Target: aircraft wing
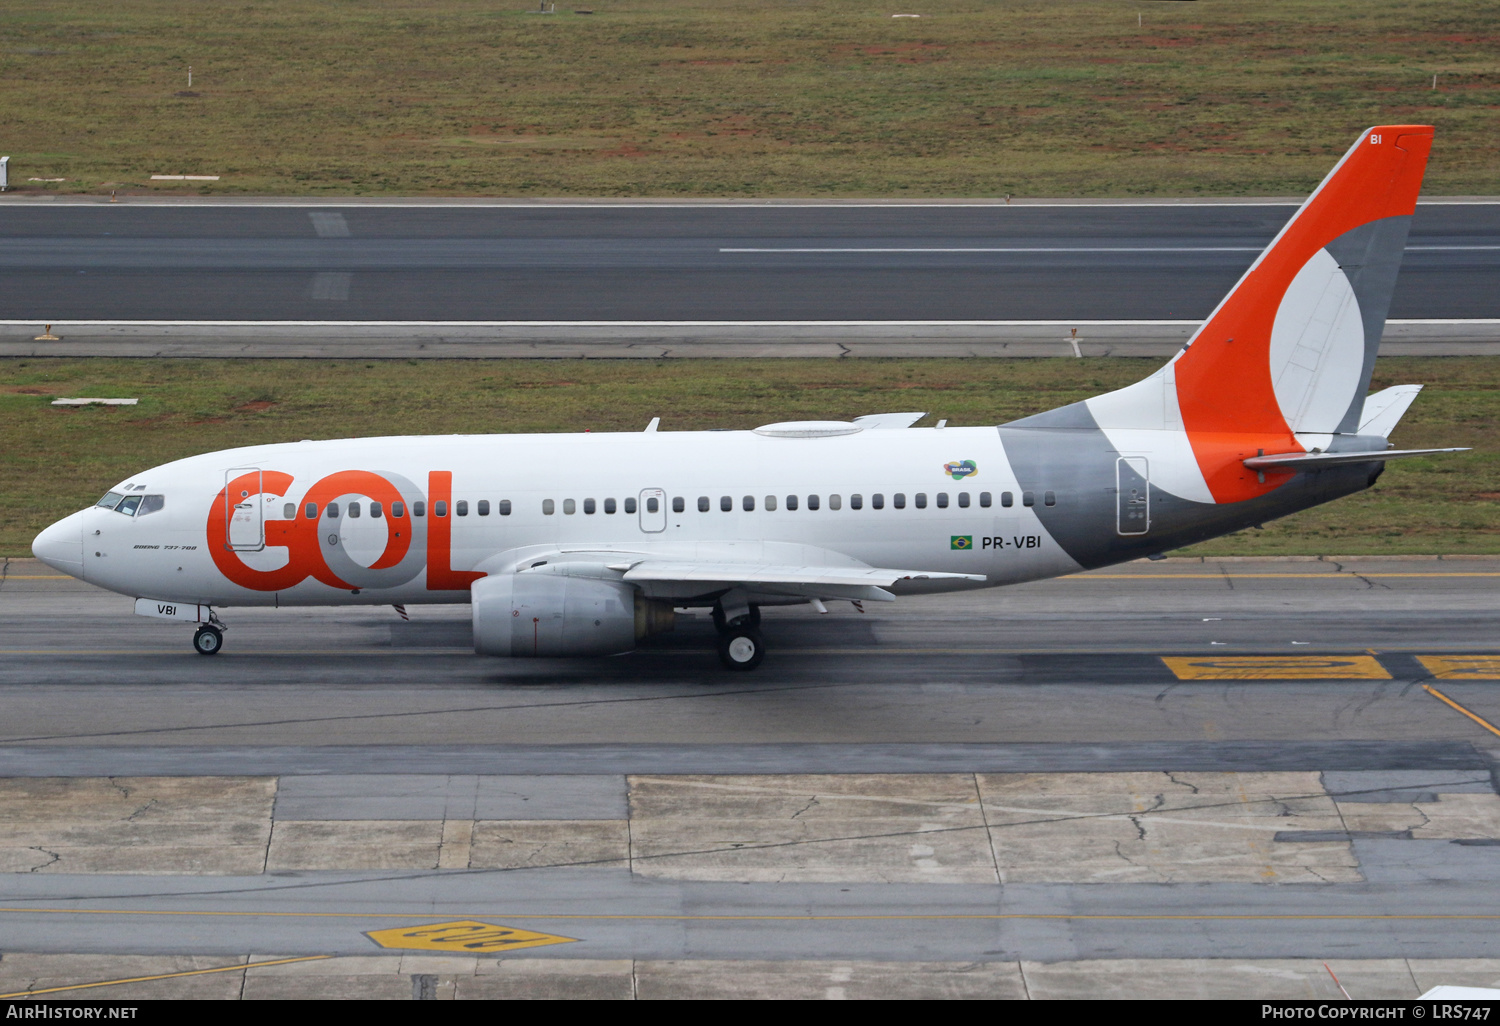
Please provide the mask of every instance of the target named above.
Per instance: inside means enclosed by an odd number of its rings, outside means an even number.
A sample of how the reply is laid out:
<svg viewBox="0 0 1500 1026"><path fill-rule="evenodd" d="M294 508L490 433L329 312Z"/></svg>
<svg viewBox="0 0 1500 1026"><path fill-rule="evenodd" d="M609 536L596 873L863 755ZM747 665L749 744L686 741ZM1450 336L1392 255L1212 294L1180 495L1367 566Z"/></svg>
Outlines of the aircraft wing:
<svg viewBox="0 0 1500 1026"><path fill-rule="evenodd" d="M709 562L682 562L669 560L647 559L631 564L611 564L610 569L624 570L624 580L638 582L713 582L805 586L862 586L885 587L904 580L967 580L981 582L986 580L985 575L849 566L781 565L761 563Z"/></svg>

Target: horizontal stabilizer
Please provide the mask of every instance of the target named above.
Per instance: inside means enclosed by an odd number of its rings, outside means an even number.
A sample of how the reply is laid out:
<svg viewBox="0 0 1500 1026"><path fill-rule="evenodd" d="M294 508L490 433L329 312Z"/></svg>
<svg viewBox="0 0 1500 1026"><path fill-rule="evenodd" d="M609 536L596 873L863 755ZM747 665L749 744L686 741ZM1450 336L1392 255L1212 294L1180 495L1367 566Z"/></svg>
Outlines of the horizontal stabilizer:
<svg viewBox="0 0 1500 1026"><path fill-rule="evenodd" d="M656 560L646 560L636 564L624 573L624 580L636 582L656 581L669 582L718 582L740 584L760 584L886 587L899 581L928 579L986 581L983 575L845 566L804 566L737 563L693 563Z"/></svg>
<svg viewBox="0 0 1500 1026"><path fill-rule="evenodd" d="M1400 450L1396 449L1360 452L1267 454L1242 460L1244 467L1255 470L1275 468L1298 469L1318 469L1324 467L1344 464L1367 463L1405 457L1469 451L1467 447L1455 448L1423 449Z"/></svg>
<svg viewBox="0 0 1500 1026"><path fill-rule="evenodd" d="M1373 435L1388 438L1423 387L1419 384L1396 385L1368 396L1364 400L1358 431L1359 435Z"/></svg>

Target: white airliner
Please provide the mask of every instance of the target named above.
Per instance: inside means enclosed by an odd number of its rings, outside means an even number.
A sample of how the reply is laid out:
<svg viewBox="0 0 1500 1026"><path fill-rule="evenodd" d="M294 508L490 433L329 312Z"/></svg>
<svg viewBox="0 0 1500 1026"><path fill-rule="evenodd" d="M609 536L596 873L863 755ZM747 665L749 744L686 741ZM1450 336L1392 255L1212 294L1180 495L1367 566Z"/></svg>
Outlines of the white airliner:
<svg viewBox="0 0 1500 1026"><path fill-rule="evenodd" d="M210 656L222 647L222 607L471 603L475 650L490 656L581 656L619 653L672 624L675 608L711 608L726 666L752 670L764 656L758 609L770 605L889 601L899 596L990 587L1057 576L1154 554L1238 530L1371 487L1391 457L1450 450L1391 450L1387 438L1422 386L1403 385L1365 396L1433 136L1430 126L1384 126L1367 130L1177 355L1155 374L1125 389L997 427L913 429L919 412L771 425L744 432L656 432L605 434L409 436L262 445L195 456L133 474L89 508L49 526L33 543L35 556L58 570L136 599L137 613L199 623L194 648Z"/></svg>

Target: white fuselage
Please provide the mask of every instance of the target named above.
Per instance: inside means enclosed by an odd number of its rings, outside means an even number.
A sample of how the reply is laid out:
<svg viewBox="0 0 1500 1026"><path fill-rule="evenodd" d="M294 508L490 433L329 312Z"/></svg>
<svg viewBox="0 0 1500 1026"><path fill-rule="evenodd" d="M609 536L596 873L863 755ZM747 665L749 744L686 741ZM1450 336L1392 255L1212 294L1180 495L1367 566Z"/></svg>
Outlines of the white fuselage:
<svg viewBox="0 0 1500 1026"><path fill-rule="evenodd" d="M159 511L133 516L96 506L57 523L37 542L56 558L78 539L79 577L134 598L220 606L467 602L467 582L486 573L513 571L572 553L635 553L689 560L711 560L826 563L829 552L866 565L979 575L986 580L903 580L890 590L907 593L1000 585L1072 572L1079 566L1051 540L1017 484L995 427L860 431L831 437L767 437L750 431L398 437L277 444L217 452L173 462L135 475L113 491L162 497ZM687 601L693 588L657 585L648 594Z"/></svg>

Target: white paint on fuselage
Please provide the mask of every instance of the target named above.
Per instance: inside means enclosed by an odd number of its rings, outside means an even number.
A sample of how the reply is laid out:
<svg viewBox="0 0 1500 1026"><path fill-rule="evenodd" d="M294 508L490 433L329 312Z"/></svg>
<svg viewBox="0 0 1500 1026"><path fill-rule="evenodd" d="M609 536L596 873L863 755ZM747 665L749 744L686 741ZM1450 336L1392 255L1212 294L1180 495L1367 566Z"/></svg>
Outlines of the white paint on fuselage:
<svg viewBox="0 0 1500 1026"><path fill-rule="evenodd" d="M85 579L120 593L166 601L220 605L376 604L466 601L466 592L428 590L425 572L396 587L364 587L358 595L309 579L278 592L255 591L228 581L215 566L208 547L225 541L207 536L209 514L230 470L253 467L292 475L286 495L264 503L269 519L280 520L285 503L302 515L303 498L316 482L338 471L359 470L405 478L426 493L429 472L453 472L452 499L468 501L468 516L449 515L452 526L451 570L468 570L511 550L616 550L683 558L726 558L726 547L794 543L836 552L871 566L984 575L987 582L944 581L904 582L891 589L899 593L952 590L1046 578L1079 569L1026 508L994 427L868 431L826 438L768 438L749 432L656 432L371 438L258 446L191 457L132 476L131 481L167 498L165 510L135 519L102 508L84 512ZM337 522L341 542L360 565L368 566L383 544L383 527L367 515ZM667 529L656 534L642 530L640 515L624 513L624 500L657 487L667 492ZM286 564L286 550L270 544L260 552L237 554L247 565L267 571ZM956 481L945 472L945 464L973 459L978 473ZM974 539L970 549L954 549L954 536ZM1017 496L1013 508L1000 506L1004 491ZM511 515L498 516L498 501L510 500ZM476 514L481 498L492 504L488 517ZM605 498L616 499L616 514L603 513ZM894 508L895 494L906 495L906 509ZM595 514L583 513L585 499L595 499ZM872 508L875 493L885 496L884 509ZM684 511L671 511L673 497L684 499ZM980 506L980 492L991 493L992 506ZM936 505L939 492L950 496L947 509ZM971 496L967 509L957 505L961 491ZM709 511L698 511L699 496L709 497ZM985 545L985 538L1004 538L1004 547ZM917 493L927 495L927 508L916 508ZM543 500L553 501L555 513L543 514ZM787 509L787 496L796 495L799 509ZM820 509L809 509L808 496L818 495ZM754 511L743 509L744 496L754 497ZM723 495L732 499L728 513L719 508ZM851 508L855 493L863 498L863 509ZM565 500L573 500L575 513L564 514ZM776 510L766 509L768 494L776 497ZM1042 539L1028 548L1026 535Z"/></svg>

